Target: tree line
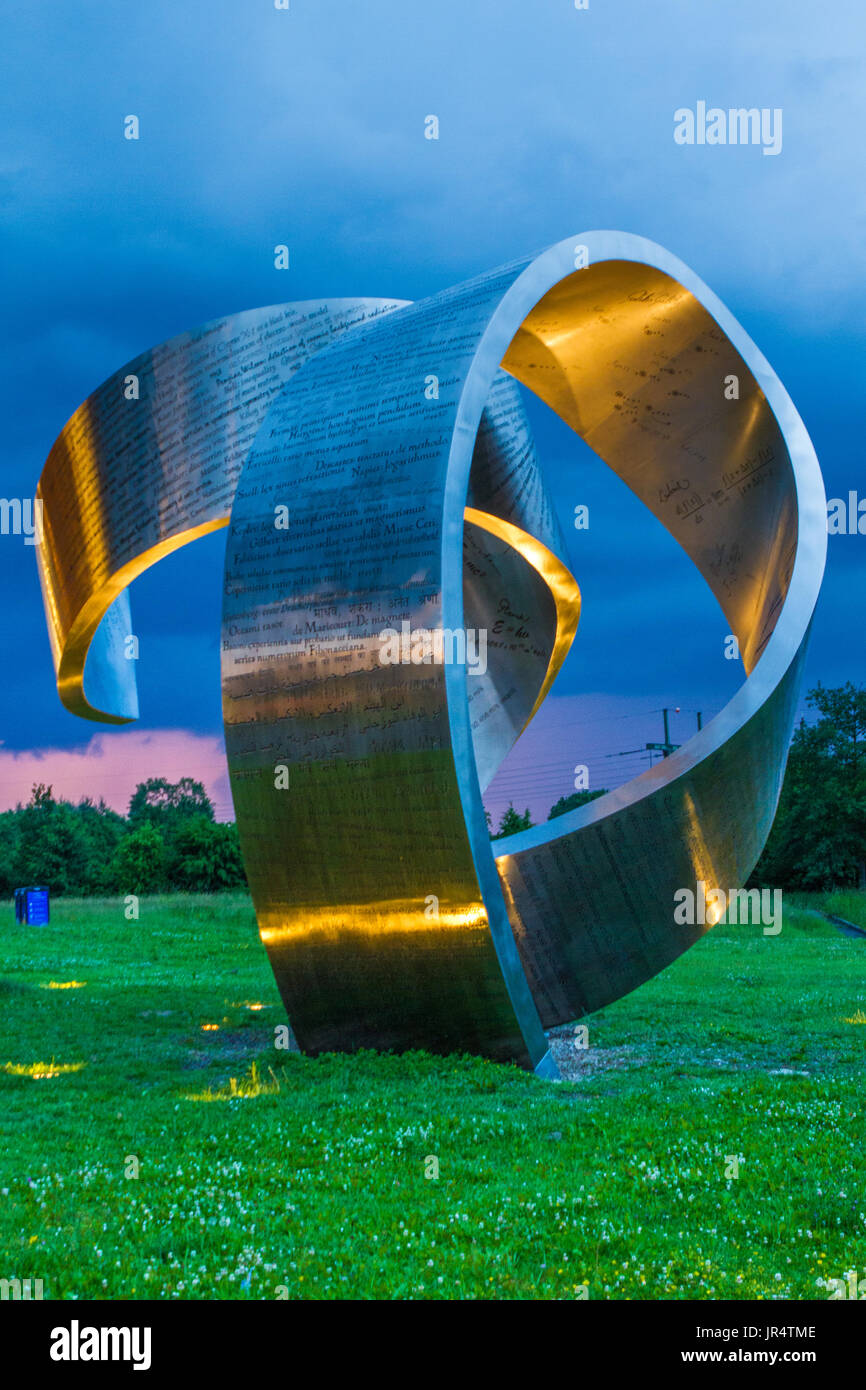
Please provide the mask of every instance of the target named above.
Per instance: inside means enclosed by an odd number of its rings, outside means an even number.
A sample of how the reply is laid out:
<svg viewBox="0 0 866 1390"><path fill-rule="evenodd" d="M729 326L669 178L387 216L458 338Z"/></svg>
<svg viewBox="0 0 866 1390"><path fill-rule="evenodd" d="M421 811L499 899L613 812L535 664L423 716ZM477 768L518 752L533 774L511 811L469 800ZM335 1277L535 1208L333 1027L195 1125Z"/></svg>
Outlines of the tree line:
<svg viewBox="0 0 866 1390"><path fill-rule="evenodd" d="M8 896L19 886L44 884L55 894L83 896L115 893L212 892L246 886L236 824L215 822L213 807L202 783L183 777L176 784L155 777L137 785L125 817L88 797L75 804L55 799L51 786L36 784L28 804L0 814L0 895ZM794 732L780 802L768 842L748 885L819 891L854 886L866 889L866 690L849 684L831 689L819 685L807 693L807 704L816 717L809 723L802 719ZM533 823L528 809L521 814L510 804L491 833L492 840L530 828ZM606 792L580 790L555 802L547 818L553 820Z"/></svg>
<svg viewBox="0 0 866 1390"><path fill-rule="evenodd" d="M125 818L100 801L84 798L76 804L55 798L50 785L35 784L28 804L0 814L0 894L8 896L19 886L46 885L57 895L86 896L117 893L146 894L171 891L210 892L246 886L236 824L215 822L213 806L202 784L188 777L174 783L155 777L137 785Z"/></svg>

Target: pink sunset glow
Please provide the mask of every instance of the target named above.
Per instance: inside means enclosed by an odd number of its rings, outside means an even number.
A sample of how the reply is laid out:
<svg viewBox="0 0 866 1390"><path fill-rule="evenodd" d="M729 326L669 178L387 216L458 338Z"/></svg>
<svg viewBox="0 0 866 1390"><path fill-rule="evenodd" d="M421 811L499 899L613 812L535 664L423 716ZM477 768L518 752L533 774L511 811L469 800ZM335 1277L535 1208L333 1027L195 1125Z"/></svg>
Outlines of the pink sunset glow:
<svg viewBox="0 0 866 1390"><path fill-rule="evenodd" d="M0 811L29 802L33 783L51 784L55 798L77 802L87 795L97 802L101 798L115 810L125 815L136 784L154 776L174 781L185 775L203 783L213 803L218 821L234 819L223 740L219 737L198 735L181 729L172 730L99 732L85 745L72 749L44 748L17 752L0 748Z"/></svg>

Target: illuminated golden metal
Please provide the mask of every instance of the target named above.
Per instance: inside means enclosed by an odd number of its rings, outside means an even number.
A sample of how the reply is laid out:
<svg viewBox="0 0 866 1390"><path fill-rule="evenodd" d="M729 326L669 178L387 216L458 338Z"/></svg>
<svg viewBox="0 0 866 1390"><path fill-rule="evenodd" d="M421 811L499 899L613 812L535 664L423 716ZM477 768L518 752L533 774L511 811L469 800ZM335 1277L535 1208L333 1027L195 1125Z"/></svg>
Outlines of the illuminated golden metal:
<svg viewBox="0 0 866 1390"><path fill-rule="evenodd" d="M272 306L216 320L140 355L114 374L75 411L50 450L36 494L42 506L43 541L36 552L59 695L66 708L83 718L120 725L137 717L135 666L123 644L131 633L126 589L138 575L173 551L228 524L237 481L250 446L272 400L303 363L342 332L398 308L403 301L359 299ZM101 699L88 697L88 682L98 689Z"/></svg>
<svg viewBox="0 0 866 1390"><path fill-rule="evenodd" d="M542 705L572 645L579 622L581 605L580 590L572 574L558 557L537 539L508 522L472 507L466 507L463 518L502 540L521 556L541 577L550 591L556 607L556 630L548 666L536 699L520 731L525 729Z"/></svg>
<svg viewBox="0 0 866 1390"><path fill-rule="evenodd" d="M68 710L80 717L106 723L121 724L131 722L134 716L117 715L95 708L87 699L84 692L84 672L90 646L103 618L116 600L139 575L168 555L191 542L228 525L227 515L180 533L151 547L120 568L89 595L66 632L56 628L51 648L55 653L57 688L61 701ZM56 611L53 589L50 611Z"/></svg>
<svg viewBox="0 0 866 1390"><path fill-rule="evenodd" d="M59 570L57 547L46 537L49 549L40 566L56 673L58 693L66 709L80 717L101 722L123 724L134 721L135 716L121 716L97 709L87 700L84 691L84 671L91 642L110 607L138 576L172 552L229 524L229 513L177 534L147 549L114 573L89 595L65 632L57 617L56 576ZM580 597L578 586L562 562L550 550L520 529L475 508L466 507L465 518L511 545L544 579L550 589L557 607L557 629L555 643L541 689L523 727L528 724L540 707L572 643L579 619ZM45 503L40 486L36 496Z"/></svg>
<svg viewBox="0 0 866 1390"><path fill-rule="evenodd" d="M374 937L385 934L430 931L424 916L425 899L408 899L402 902L386 901L343 905L339 909L306 907L302 918L280 921L277 913L272 923L269 917L261 926L260 934L266 945L284 942L289 938L325 936L348 931L354 931ZM436 919L438 929L464 931L468 928L479 931L487 930L487 917L483 902L464 904L439 902Z"/></svg>

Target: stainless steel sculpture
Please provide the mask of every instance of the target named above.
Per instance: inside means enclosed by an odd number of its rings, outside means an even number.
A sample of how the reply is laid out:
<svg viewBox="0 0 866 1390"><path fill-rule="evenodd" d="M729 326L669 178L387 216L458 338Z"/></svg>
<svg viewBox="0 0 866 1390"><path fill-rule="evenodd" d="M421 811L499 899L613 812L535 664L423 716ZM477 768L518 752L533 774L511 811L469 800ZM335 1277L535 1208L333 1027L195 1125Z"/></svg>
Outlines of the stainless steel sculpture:
<svg viewBox="0 0 866 1390"><path fill-rule="evenodd" d="M367 1047L473 1051L553 1074L544 1029L605 1005L653 976L709 928L674 924L674 892L685 884L740 886L757 860L775 814L808 634L823 571L827 517L819 468L801 420L770 367L721 304L686 267L654 244L621 233L588 233L414 305L370 300L272 308L222 321L147 354L109 380L72 418L51 453L41 483L45 536L40 565L62 699L81 715L120 722L136 715L132 664L121 659L129 579L161 555L231 517L227 548L223 628L224 719L235 809L260 928L297 1037L305 1051ZM514 381L543 398L638 495L689 555L717 598L738 641L748 679L721 714L661 765L576 812L490 846L480 791L545 696L575 634L580 596L568 569ZM418 631L449 636L478 630L489 637L486 670L440 659L429 638L413 646ZM399 659L383 659L383 633L400 634ZM128 378L138 378L138 400L124 398Z"/></svg>

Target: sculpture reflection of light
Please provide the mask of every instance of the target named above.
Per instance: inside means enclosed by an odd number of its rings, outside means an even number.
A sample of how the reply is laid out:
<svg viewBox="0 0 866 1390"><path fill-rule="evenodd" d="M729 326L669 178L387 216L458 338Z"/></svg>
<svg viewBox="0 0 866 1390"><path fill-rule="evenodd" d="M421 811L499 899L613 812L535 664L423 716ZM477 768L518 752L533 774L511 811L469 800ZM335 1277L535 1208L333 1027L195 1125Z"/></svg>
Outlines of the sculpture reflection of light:
<svg viewBox="0 0 866 1390"><path fill-rule="evenodd" d="M542 704L572 645L580 617L581 605L580 590L574 577L558 557L533 536L491 514L467 506L463 518L502 540L522 556L544 581L550 591L555 605L557 622L554 642L547 670L534 704L524 724L524 730Z"/></svg>
<svg viewBox="0 0 866 1390"><path fill-rule="evenodd" d="M718 876L714 869L712 860L691 792L685 791L684 801L690 833L689 842L692 847L692 863L696 883L703 881L709 886L717 883ZM706 906L704 927L709 930L718 922L724 913L716 901Z"/></svg>
<svg viewBox="0 0 866 1390"><path fill-rule="evenodd" d="M282 913L279 922L261 926L261 940L267 944L304 936L336 934L347 931L373 935L413 932L421 934L434 929L475 930L484 931L487 927L487 914L482 903L441 906L429 916L425 916L426 905L423 900L407 900L400 903L377 903L339 907L299 909L297 921L287 921ZM266 908L261 915L266 918Z"/></svg>

